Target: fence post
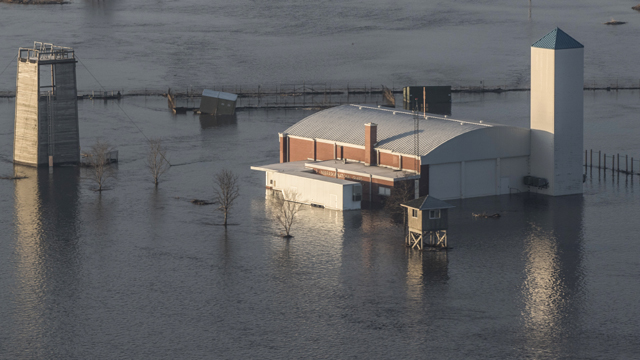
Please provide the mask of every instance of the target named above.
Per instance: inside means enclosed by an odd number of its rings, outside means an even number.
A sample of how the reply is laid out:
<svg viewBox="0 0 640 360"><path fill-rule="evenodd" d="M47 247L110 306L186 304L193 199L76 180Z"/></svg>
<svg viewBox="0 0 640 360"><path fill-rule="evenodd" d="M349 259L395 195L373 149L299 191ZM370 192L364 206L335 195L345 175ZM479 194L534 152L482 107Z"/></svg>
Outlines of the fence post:
<svg viewBox="0 0 640 360"><path fill-rule="evenodd" d="M631 157L631 175L633 176L634 173L633 168L633 157Z"/></svg>
<svg viewBox="0 0 640 360"><path fill-rule="evenodd" d="M586 168L588 164L587 163L587 155L588 151L586 149L585 151L585 165L584 163L585 168Z"/></svg>
<svg viewBox="0 0 640 360"><path fill-rule="evenodd" d="M601 151L598 151L598 169L600 172L601 160Z"/></svg>
<svg viewBox="0 0 640 360"><path fill-rule="evenodd" d="M628 175L629 172L628 169L629 171L628 164L629 166L628 161L628 155L625 155L625 171Z"/></svg>
<svg viewBox="0 0 640 360"><path fill-rule="evenodd" d="M603 171L606 176L606 154L605 152L603 157L604 163L604 165L603 170L605 171Z"/></svg>
<svg viewBox="0 0 640 360"><path fill-rule="evenodd" d="M617 169L619 173L620 171L620 155L618 152L617 157Z"/></svg>
<svg viewBox="0 0 640 360"><path fill-rule="evenodd" d="M590 169L592 169L593 161L593 151L594 150L590 149Z"/></svg>

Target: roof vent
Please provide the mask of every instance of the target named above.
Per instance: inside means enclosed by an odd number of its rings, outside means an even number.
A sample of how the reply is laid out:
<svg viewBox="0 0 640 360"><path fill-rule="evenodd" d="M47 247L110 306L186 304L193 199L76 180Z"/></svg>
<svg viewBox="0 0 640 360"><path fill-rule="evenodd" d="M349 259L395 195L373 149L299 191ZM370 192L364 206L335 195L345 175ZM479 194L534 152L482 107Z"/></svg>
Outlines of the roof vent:
<svg viewBox="0 0 640 360"><path fill-rule="evenodd" d="M360 105L359 110L362 110L362 107Z"/></svg>
<svg viewBox="0 0 640 360"><path fill-rule="evenodd" d="M394 110L393 115L396 115L396 112Z"/></svg>
<svg viewBox="0 0 640 360"><path fill-rule="evenodd" d="M479 123L483 123L482 119L481 121L480 119Z"/></svg>
<svg viewBox="0 0 640 360"><path fill-rule="evenodd" d="M381 105L379 105L376 107L381 108Z"/></svg>
<svg viewBox="0 0 640 360"><path fill-rule="evenodd" d="M449 116L445 115L443 116L446 118Z"/></svg>

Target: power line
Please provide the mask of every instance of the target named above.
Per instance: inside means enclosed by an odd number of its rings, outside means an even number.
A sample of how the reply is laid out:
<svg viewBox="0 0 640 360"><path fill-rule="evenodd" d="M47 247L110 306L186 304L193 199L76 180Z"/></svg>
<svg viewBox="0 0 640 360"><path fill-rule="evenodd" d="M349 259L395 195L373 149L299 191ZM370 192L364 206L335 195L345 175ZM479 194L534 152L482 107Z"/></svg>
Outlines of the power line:
<svg viewBox="0 0 640 360"><path fill-rule="evenodd" d="M13 62L13 61L17 59L17 56L11 59L11 60L2 71L1 73L0 71L0 76L4 73Z"/></svg>
<svg viewBox="0 0 640 360"><path fill-rule="evenodd" d="M148 143L151 143L151 141L144 133L140 128L133 120L124 110L120 105L119 102L115 102L118 107L127 118L146 139ZM75 57L77 58L80 63L87 71L90 75L98 84L103 91L106 91L106 89L92 73L85 64L81 61L77 55ZM160 154L169 165L169 166L173 166L172 165L166 157L161 153Z"/></svg>

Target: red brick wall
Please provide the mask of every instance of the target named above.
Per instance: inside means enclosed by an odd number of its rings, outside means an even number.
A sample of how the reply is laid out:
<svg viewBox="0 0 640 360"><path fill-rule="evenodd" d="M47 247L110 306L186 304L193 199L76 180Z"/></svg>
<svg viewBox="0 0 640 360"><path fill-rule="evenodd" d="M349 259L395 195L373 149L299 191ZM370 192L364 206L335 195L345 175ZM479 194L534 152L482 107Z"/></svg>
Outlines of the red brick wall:
<svg viewBox="0 0 640 360"><path fill-rule="evenodd" d="M402 168L408 170L416 170L416 161L414 158L402 156ZM419 162L418 160L418 165L420 165Z"/></svg>
<svg viewBox="0 0 640 360"><path fill-rule="evenodd" d="M289 138L289 161L293 162L294 161L308 160L309 158L313 159L314 153L314 141L309 139Z"/></svg>
<svg viewBox="0 0 640 360"><path fill-rule="evenodd" d="M380 156L380 165L389 166L396 168L399 166L399 155L392 154L380 152L379 154Z"/></svg>
<svg viewBox="0 0 640 360"><path fill-rule="evenodd" d="M343 158L360 161L364 161L364 149L360 149L343 146Z"/></svg>
<svg viewBox="0 0 640 360"><path fill-rule="evenodd" d="M321 161L326 160L330 160L334 159L334 146L335 145L321 142L316 142L316 160Z"/></svg>

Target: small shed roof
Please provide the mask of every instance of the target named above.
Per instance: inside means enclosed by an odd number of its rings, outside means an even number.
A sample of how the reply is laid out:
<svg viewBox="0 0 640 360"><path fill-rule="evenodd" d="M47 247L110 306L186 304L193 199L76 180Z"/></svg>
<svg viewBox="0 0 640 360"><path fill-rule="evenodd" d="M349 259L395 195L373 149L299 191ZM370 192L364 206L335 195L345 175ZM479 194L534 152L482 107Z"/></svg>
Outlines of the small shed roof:
<svg viewBox="0 0 640 360"><path fill-rule="evenodd" d="M444 209L451 208L455 207L441 200L429 195L425 196L417 199L411 200L405 203L401 204L401 206L423 210L427 210Z"/></svg>
<svg viewBox="0 0 640 360"><path fill-rule="evenodd" d="M235 101L237 100L238 95L230 93L220 91L216 91L208 89L204 89L202 95L204 97L210 97L222 99L224 100Z"/></svg>

